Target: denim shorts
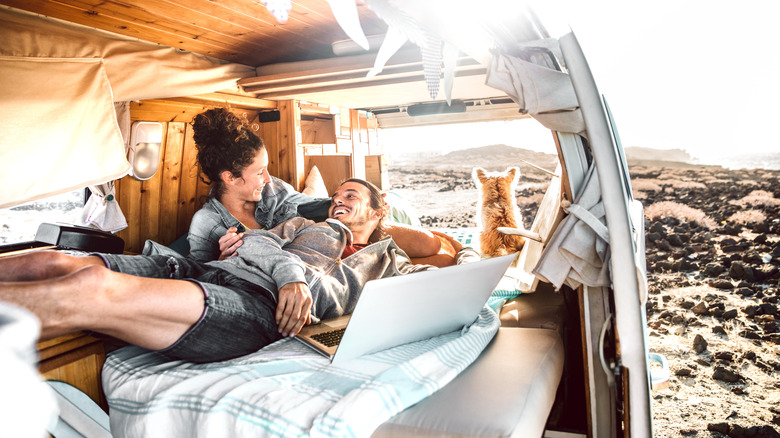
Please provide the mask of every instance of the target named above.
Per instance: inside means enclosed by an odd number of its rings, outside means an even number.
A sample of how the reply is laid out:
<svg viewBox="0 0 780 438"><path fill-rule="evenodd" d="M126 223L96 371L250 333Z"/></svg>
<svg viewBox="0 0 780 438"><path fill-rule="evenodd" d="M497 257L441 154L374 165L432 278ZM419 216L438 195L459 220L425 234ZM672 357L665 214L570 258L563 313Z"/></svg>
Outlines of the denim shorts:
<svg viewBox="0 0 780 438"><path fill-rule="evenodd" d="M161 255L137 255L95 254L101 256L111 270L127 274L151 278L166 278L191 281L199 285L203 291L206 305L202 317L174 344L160 352L172 358L202 363L225 360L251 353L281 338L275 319L276 301L272 293L262 287L246 281L221 269L191 259Z"/></svg>

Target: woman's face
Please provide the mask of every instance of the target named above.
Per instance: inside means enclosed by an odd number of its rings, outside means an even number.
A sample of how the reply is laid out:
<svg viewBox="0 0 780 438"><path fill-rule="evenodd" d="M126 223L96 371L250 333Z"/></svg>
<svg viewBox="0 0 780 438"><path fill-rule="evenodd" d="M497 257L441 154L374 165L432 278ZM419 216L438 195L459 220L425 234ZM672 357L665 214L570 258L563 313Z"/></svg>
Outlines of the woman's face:
<svg viewBox="0 0 780 438"><path fill-rule="evenodd" d="M259 151L253 162L249 166L245 167L240 178L236 180L234 186L237 193L243 200L256 202L261 200L262 196L262 190L265 184L271 181L270 175L267 169L269 162L267 150L263 147Z"/></svg>

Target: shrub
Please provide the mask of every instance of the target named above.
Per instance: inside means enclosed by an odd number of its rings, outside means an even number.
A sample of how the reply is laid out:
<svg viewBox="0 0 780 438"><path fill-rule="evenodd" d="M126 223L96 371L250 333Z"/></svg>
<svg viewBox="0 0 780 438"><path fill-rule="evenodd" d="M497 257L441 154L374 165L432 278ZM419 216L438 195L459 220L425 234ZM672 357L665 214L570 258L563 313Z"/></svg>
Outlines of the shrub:
<svg viewBox="0 0 780 438"><path fill-rule="evenodd" d="M667 179L662 182L662 185L670 187L674 189L706 189L706 185L700 182L696 181L691 181L676 179Z"/></svg>
<svg viewBox="0 0 780 438"><path fill-rule="evenodd" d="M740 200L730 201L730 203L741 206L751 206L755 207L760 206L776 206L780 205L780 199L775 198L772 193L764 190L754 190Z"/></svg>
<svg viewBox="0 0 780 438"><path fill-rule="evenodd" d="M542 200L544 196L544 193L536 193L532 195L525 197L518 197L516 200L519 207L526 207L533 204L540 205Z"/></svg>
<svg viewBox="0 0 780 438"><path fill-rule="evenodd" d="M637 191L648 192L646 191L661 192L662 188L655 180L642 178L638 178L633 180L632 180L631 184L633 189Z"/></svg>
<svg viewBox="0 0 780 438"><path fill-rule="evenodd" d="M742 225L755 224L763 222L766 220L766 216L761 210L749 209L751 210L746 210L735 213L728 218L728 221L733 223Z"/></svg>
<svg viewBox="0 0 780 438"><path fill-rule="evenodd" d="M645 208L645 217L651 220L655 220L669 217L673 217L681 221L690 222L694 222L703 227L710 229L717 228L716 222L707 216L703 211L672 201L662 201L650 205Z"/></svg>

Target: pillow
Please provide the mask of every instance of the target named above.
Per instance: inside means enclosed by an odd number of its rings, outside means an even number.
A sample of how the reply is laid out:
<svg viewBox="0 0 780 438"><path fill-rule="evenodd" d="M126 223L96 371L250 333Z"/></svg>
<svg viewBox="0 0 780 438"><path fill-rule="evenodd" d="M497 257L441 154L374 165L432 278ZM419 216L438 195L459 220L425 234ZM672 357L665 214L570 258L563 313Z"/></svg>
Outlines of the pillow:
<svg viewBox="0 0 780 438"><path fill-rule="evenodd" d="M302 193L317 198L328 198L329 194L321 175L316 165L314 165L311 169L304 183L304 188Z"/></svg>
<svg viewBox="0 0 780 438"><path fill-rule="evenodd" d="M389 219L394 222L411 225L415 227L422 227L421 223L414 209L409 202L398 193L392 190L384 192L384 199L390 210L391 215L390 215Z"/></svg>

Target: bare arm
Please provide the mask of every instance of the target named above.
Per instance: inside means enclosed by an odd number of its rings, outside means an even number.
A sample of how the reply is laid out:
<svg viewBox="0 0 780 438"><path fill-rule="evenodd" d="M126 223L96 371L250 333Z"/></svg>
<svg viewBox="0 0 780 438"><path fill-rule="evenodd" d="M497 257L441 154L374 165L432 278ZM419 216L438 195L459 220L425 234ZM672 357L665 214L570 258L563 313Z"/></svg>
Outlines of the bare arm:
<svg viewBox="0 0 780 438"><path fill-rule="evenodd" d="M412 258L432 256L438 254L441 248L441 241L431 231L419 228L415 228L400 224L387 224L386 230L387 234L391 236L397 245Z"/></svg>

